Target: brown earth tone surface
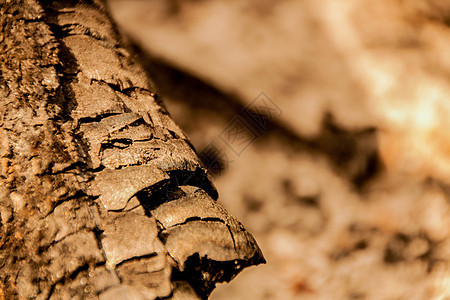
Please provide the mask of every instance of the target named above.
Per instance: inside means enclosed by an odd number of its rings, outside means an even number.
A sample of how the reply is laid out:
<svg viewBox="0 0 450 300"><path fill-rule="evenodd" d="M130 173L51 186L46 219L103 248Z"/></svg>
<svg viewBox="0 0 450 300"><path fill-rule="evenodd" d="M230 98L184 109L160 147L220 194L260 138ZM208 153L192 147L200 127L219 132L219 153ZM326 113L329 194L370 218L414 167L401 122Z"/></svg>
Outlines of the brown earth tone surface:
<svg viewBox="0 0 450 300"><path fill-rule="evenodd" d="M252 235L216 201L218 196L208 173L185 134L172 120L141 65L120 35L111 19L103 1L44 1L28 0L0 1L0 300L43 299L100 299L104 300L131 299L207 299L217 282L228 282L245 268L266 262Z"/></svg>
<svg viewBox="0 0 450 300"><path fill-rule="evenodd" d="M221 286L213 292L211 299L450 299L450 135L448 130L450 123L450 1L340 1L334 0L308 1L136 1L111 0L109 4L114 18L134 43L176 122L187 132L204 161L216 175L215 180L223 205L240 219L257 240L267 260L267 265L246 270L230 284Z"/></svg>

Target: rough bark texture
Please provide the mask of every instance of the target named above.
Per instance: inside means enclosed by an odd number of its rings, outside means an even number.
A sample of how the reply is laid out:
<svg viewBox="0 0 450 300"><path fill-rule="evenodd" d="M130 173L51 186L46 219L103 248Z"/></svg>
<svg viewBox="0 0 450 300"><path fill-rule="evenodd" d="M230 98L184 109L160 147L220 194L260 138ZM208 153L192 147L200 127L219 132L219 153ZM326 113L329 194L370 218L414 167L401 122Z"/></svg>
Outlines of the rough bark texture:
<svg viewBox="0 0 450 300"><path fill-rule="evenodd" d="M8 1L2 0L0 14L0 154L1 158L0 191L0 299L32 298L43 299L144 299L171 298L175 299L206 298L218 282L229 281L245 267L264 262L262 254L252 236L246 232L242 225L215 202L217 194L189 141L169 116L141 68L121 45L120 39L101 1Z"/></svg>

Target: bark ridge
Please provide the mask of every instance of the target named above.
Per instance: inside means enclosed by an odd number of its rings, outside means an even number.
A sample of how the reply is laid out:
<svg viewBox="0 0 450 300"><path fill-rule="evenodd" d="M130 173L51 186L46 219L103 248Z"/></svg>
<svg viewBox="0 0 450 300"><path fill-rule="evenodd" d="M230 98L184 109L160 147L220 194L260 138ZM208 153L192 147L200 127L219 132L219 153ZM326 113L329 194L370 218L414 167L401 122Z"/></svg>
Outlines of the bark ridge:
<svg viewBox="0 0 450 300"><path fill-rule="evenodd" d="M0 182L0 299L185 299L206 298L218 282L229 281L247 266L263 263L264 259L255 241L242 225L215 201L218 195L192 146L180 128L173 122L143 70L123 45L103 3L99 1L40 1L30 0L10 1L2 0L0 11Z"/></svg>

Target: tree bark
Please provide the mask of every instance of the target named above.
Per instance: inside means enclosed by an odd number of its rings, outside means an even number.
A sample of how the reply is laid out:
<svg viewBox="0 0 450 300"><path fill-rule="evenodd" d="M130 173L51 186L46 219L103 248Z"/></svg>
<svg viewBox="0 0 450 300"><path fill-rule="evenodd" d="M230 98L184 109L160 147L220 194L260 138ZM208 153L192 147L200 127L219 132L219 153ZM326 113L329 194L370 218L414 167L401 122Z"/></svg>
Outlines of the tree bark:
<svg viewBox="0 0 450 300"><path fill-rule="evenodd" d="M70 1L0 0L0 158L0 299L174 299L207 298L217 282L229 281L247 266L263 263L264 259L253 237L215 201L218 195L192 146L183 133L171 119L142 68L124 47L102 1Z"/></svg>

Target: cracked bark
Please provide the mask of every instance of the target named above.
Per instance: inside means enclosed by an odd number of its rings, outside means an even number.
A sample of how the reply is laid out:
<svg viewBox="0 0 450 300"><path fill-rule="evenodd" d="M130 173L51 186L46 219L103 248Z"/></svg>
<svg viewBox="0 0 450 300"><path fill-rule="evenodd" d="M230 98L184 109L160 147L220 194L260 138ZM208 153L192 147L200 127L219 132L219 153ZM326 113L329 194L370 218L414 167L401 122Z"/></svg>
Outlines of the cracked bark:
<svg viewBox="0 0 450 300"><path fill-rule="evenodd" d="M32 0L2 1L0 11L0 155L1 159L0 174L0 299L171 299L207 298L217 282L229 281L247 266L263 263L264 259L253 237L215 201L218 195L190 143L168 114L141 67L124 47L101 1L38 1Z"/></svg>

